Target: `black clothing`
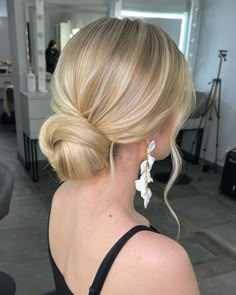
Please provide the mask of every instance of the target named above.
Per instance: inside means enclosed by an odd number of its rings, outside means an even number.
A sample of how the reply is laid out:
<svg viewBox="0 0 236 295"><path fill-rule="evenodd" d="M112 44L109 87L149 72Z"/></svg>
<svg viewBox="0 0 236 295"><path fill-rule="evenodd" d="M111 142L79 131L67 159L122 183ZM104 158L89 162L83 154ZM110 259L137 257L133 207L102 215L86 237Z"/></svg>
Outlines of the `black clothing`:
<svg viewBox="0 0 236 295"><path fill-rule="evenodd" d="M122 248L129 239L135 234L140 231L145 230L152 231L158 233L158 232L155 228L142 225L138 225L131 229L119 239L107 254L101 264L98 270L91 287L88 292L89 295L99 295L102 289L104 283L111 267L114 261ZM56 287L56 295L73 295L66 283L64 278L53 259L50 249L49 240L48 238L48 243L49 255L52 268Z"/></svg>
<svg viewBox="0 0 236 295"><path fill-rule="evenodd" d="M59 55L60 55L58 50L55 48L47 48L45 53L46 61L46 71L52 73L54 72L56 65L58 61Z"/></svg>

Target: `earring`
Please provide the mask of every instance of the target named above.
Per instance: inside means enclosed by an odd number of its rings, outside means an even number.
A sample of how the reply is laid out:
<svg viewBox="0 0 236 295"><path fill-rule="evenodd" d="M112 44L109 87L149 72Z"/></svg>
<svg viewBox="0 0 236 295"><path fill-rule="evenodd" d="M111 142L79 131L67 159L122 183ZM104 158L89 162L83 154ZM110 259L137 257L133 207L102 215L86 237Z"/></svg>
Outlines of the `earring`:
<svg viewBox="0 0 236 295"><path fill-rule="evenodd" d="M155 158L150 155L150 153L154 150L155 146L155 142L153 139L149 144L147 148L147 155L145 159L141 164L141 175L139 179L135 181L135 186L137 190L141 192L141 196L144 200L144 208L146 209L150 199L152 195L152 193L148 185L151 182L153 182L150 172L154 162L155 162Z"/></svg>

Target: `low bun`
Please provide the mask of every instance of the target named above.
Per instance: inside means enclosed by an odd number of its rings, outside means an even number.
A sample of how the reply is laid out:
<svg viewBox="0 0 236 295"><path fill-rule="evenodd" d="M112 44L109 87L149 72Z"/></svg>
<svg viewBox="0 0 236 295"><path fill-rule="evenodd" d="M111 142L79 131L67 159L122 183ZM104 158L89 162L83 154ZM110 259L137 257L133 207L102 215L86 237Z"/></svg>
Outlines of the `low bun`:
<svg viewBox="0 0 236 295"><path fill-rule="evenodd" d="M109 166L109 151L111 142L98 130L83 117L75 116L64 114L56 114L47 120L42 126L39 137L40 147L42 151L48 159L50 163L57 173L59 178L63 181L67 179L82 180L90 177L96 174L100 170Z"/></svg>

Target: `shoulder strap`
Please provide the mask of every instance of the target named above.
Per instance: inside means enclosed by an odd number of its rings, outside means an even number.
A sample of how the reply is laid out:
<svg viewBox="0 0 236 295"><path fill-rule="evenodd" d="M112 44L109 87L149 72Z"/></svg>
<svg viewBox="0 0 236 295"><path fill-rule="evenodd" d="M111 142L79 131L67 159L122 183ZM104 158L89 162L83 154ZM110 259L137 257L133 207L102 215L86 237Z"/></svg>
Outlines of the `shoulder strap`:
<svg viewBox="0 0 236 295"><path fill-rule="evenodd" d="M105 257L102 262L98 270L92 285L89 290L89 295L99 295L101 291L107 276L112 265L117 256L122 248L125 244L132 236L138 232L143 230L156 231L153 227L149 227L142 225L138 225L129 230L128 232L121 237L111 249Z"/></svg>

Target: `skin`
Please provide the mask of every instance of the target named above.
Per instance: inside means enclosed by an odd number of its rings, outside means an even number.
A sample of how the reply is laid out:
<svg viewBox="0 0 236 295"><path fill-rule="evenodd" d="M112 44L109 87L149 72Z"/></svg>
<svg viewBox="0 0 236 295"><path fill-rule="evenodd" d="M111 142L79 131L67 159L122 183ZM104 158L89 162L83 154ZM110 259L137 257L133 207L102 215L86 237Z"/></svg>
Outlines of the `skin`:
<svg viewBox="0 0 236 295"><path fill-rule="evenodd" d="M59 269L64 276L68 286L74 294L87 294L100 264L107 253L117 240L132 227L141 224L149 226L149 221L135 210L134 203L135 188L134 183L138 176L139 167L146 155L147 144L154 138L156 147L152 154L158 160L165 158L169 154L170 148L169 143L171 124L166 128L152 137L134 144L123 146L120 150L115 160L115 181L108 191L104 196L104 189L110 181L109 172L105 170L97 176L83 182L67 181L58 189L54 196L50 219L49 238L52 255ZM194 273L188 256L184 249L176 242L162 235L147 231L142 231L133 236L125 245L116 259L109 273L102 290L102 295L118 294L141 295L157 294L168 295L200 295Z"/></svg>

